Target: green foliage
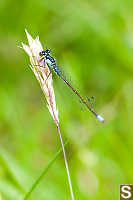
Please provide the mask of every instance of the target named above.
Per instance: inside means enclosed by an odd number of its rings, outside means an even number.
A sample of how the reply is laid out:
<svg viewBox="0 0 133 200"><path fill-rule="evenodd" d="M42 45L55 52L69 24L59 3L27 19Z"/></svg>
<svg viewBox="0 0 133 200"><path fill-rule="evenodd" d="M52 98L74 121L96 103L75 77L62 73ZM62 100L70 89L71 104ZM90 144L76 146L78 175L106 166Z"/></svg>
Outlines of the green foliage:
<svg viewBox="0 0 133 200"><path fill-rule="evenodd" d="M95 109L104 117L106 121L104 125L99 124L93 116L86 109L59 78L54 75L54 85L57 105L59 110L59 114L61 129L65 140L69 139L69 144L67 148L67 156L75 195L75 199L90 200L110 200L118 198L118 185L124 183L133 183L133 178L132 167L133 163L132 158L133 125L132 121L133 99L133 81L132 77L133 71L133 15L132 2L128 0L124 1L117 0L107 1L88 0L83 1L79 0L69 1L63 0L27 1L8 0L0 2L0 58L1 62L0 73L0 183L0 193L4 200L21 200L45 167L53 157L60 147L60 142L57 133L56 127L47 109L46 104L41 90L29 66L28 56L18 47L23 42L27 42L24 30L26 28L32 36L36 37L38 35L45 48L48 47L52 49L52 53L56 58L59 65L75 87L85 96L95 96L96 102ZM61 156L47 172L44 179L33 192L32 199L36 199L61 200L70 199L70 196L63 156Z"/></svg>

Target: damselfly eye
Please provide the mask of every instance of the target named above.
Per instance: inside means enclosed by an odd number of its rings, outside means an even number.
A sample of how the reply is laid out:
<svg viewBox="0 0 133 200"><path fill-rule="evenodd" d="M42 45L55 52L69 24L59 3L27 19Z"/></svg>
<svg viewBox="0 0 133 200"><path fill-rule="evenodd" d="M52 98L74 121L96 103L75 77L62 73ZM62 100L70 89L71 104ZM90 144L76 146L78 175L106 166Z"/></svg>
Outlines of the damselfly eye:
<svg viewBox="0 0 133 200"><path fill-rule="evenodd" d="M41 51L40 53L39 51L39 56L44 56L45 55L45 51Z"/></svg>
<svg viewBox="0 0 133 200"><path fill-rule="evenodd" d="M46 54L48 54L52 51L49 49L47 49L45 50Z"/></svg>

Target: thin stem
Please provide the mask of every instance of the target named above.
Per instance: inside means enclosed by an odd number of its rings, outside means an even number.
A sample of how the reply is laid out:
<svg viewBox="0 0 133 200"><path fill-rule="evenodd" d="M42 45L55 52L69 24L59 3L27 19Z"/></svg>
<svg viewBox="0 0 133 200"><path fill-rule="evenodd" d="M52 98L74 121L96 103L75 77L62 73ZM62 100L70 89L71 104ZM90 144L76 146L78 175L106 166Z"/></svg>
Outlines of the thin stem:
<svg viewBox="0 0 133 200"><path fill-rule="evenodd" d="M24 200L27 200L30 196L34 189L35 189L42 179L47 172L49 168L50 168L57 158L61 153L63 150L61 147L58 152L57 152L53 158L48 164L46 168L45 168L41 174L34 183L26 195L25 194ZM68 143L67 141L65 144L65 147Z"/></svg>
<svg viewBox="0 0 133 200"><path fill-rule="evenodd" d="M74 196L72 186L70 175L69 171L68 164L67 160L64 146L63 141L60 130L59 124L57 124L57 127L60 139L63 153L64 157L65 164L67 173L68 179L70 190L71 195L72 199L73 200L74 200Z"/></svg>

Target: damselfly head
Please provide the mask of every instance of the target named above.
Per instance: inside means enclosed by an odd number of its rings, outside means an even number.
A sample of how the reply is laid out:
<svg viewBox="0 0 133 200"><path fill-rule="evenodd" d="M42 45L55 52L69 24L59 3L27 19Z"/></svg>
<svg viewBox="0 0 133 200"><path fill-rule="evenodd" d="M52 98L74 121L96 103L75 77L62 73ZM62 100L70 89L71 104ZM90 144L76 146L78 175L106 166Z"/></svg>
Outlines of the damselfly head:
<svg viewBox="0 0 133 200"><path fill-rule="evenodd" d="M51 50L49 49L48 49L41 51L39 54L39 56L43 57L41 56L45 56L49 54L50 54Z"/></svg>
<svg viewBox="0 0 133 200"><path fill-rule="evenodd" d="M45 56L45 51L44 50L40 52L39 51L39 56L42 56L40 57Z"/></svg>

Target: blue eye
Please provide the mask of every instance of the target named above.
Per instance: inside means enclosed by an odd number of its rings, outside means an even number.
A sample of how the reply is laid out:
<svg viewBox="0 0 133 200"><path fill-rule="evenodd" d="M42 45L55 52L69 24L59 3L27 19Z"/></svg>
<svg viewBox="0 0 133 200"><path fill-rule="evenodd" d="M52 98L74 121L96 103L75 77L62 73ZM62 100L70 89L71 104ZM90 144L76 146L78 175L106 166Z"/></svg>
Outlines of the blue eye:
<svg viewBox="0 0 133 200"><path fill-rule="evenodd" d="M52 51L49 49L47 49L45 50L46 54L48 54Z"/></svg>
<svg viewBox="0 0 133 200"><path fill-rule="evenodd" d="M45 51L41 51L39 54L39 56L44 56L45 55Z"/></svg>

